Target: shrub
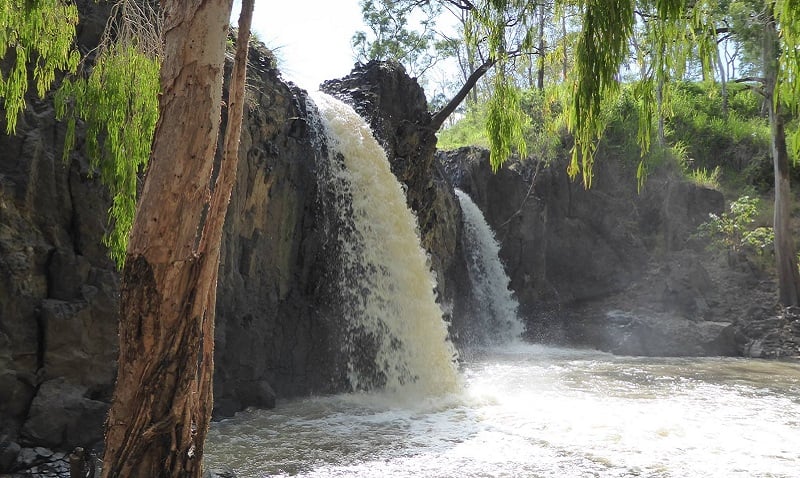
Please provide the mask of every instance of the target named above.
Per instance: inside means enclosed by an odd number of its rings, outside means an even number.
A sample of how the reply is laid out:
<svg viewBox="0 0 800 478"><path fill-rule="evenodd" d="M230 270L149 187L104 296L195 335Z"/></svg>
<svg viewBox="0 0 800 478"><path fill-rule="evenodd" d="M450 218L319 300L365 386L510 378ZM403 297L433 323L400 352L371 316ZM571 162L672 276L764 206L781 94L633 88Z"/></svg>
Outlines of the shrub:
<svg viewBox="0 0 800 478"><path fill-rule="evenodd" d="M717 215L712 213L709 220L698 227L698 236L710 238L712 248L732 253L763 258L769 255L773 249L774 232L772 227L760 226L753 226L759 211L760 202L758 198L745 195L732 202L730 206L730 211Z"/></svg>

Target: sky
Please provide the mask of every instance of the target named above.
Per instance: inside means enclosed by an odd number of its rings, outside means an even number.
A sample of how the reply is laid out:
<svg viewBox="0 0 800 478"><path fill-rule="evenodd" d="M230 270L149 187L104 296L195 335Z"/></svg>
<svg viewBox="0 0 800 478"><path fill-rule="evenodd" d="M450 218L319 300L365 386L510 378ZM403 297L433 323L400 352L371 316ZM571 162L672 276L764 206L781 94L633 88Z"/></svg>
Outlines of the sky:
<svg viewBox="0 0 800 478"><path fill-rule="evenodd" d="M353 69L354 61L350 40L356 30L367 30L363 23L358 0L257 0L255 3L252 30L269 48L276 50L279 68L285 78L310 91L316 91L323 80L339 78L346 75ZM232 24L237 24L240 6L237 1L233 10Z"/></svg>

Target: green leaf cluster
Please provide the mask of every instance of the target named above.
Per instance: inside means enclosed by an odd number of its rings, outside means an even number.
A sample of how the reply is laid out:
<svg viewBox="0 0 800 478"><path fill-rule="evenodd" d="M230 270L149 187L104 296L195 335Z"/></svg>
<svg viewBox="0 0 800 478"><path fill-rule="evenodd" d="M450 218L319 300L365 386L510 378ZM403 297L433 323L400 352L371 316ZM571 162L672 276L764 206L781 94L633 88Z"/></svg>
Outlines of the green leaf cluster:
<svg viewBox="0 0 800 478"><path fill-rule="evenodd" d="M692 160L687 165L691 171L721 169L731 186L751 185L760 190L767 190L772 187L773 173L770 152L770 132L768 122L760 113L762 98L744 85L732 83L727 86L728 100L728 114L724 115L721 109L721 90L719 84L682 82L674 84L671 105L671 114L667 121L666 135L669 142L680 142L686 145L686 156ZM789 124L789 132L794 127Z"/></svg>
<svg viewBox="0 0 800 478"><path fill-rule="evenodd" d="M775 13L776 19L779 24L783 46L780 56L779 63L782 67L779 72L776 89L777 89L776 101L782 102L792 114L796 118L800 116L800 0L779 0L776 2ZM798 128L790 142L795 158L800 157L800 128Z"/></svg>
<svg viewBox="0 0 800 478"><path fill-rule="evenodd" d="M527 145L524 133L528 120L528 116L522 109L519 89L503 79L500 73L495 78L494 93L489 100L488 105L486 126L489 142L491 170L495 171L515 152L522 157L527 156Z"/></svg>
<svg viewBox="0 0 800 478"><path fill-rule="evenodd" d="M120 268L124 261L128 238L136 209L138 174L147 164L150 154L152 140L158 118L158 104L160 60L149 57L130 46L111 45L100 53L89 76L65 80L56 94L56 118L66 121L67 129L65 141L64 156L65 161L75 145L76 127L79 121L86 127L86 148L92 169L99 171L101 181L108 187L113 199L108 220L114 224L104 237L104 242L109 248L110 255Z"/></svg>
<svg viewBox="0 0 800 478"><path fill-rule="evenodd" d="M774 232L772 227L753 227L754 223L759 212L760 202L758 198L745 195L732 202L730 206L730 212L725 212L719 215L710 213L710 220L698 226L698 236L710 238L714 247L724 250L739 253L752 253L758 256L764 256L769 252L774 241Z"/></svg>
<svg viewBox="0 0 800 478"><path fill-rule="evenodd" d="M634 19L634 2L627 0L585 0L581 3L583 22L583 29L580 34L575 58L573 92L567 120L568 127L575 135L575 145L568 170L569 175L574 177L581 171L585 187L591 186L593 155L596 141L606 126L603 115L603 99L609 94L618 91L617 71L628 56L628 40L633 35Z"/></svg>
<svg viewBox="0 0 800 478"><path fill-rule="evenodd" d="M81 56L73 46L78 18L78 9L73 3L59 0L0 0L0 60L6 60L10 66L7 71L0 70L0 99L5 110L6 128L7 135L14 133L19 115L25 107L25 97L30 81L34 82L38 96L43 97L55 80L55 75L57 70L75 72Z"/></svg>
<svg viewBox="0 0 800 478"><path fill-rule="evenodd" d="M350 40L358 61L365 62L371 60L393 60L399 62L414 76L419 76L439 60L440 52L453 47L447 42L437 42L435 34L435 19L441 11L441 6L436 2L426 2L387 0L361 0L360 5L364 22L371 31L370 35L364 31L357 31ZM408 21L413 11L422 17L415 23L415 27Z"/></svg>

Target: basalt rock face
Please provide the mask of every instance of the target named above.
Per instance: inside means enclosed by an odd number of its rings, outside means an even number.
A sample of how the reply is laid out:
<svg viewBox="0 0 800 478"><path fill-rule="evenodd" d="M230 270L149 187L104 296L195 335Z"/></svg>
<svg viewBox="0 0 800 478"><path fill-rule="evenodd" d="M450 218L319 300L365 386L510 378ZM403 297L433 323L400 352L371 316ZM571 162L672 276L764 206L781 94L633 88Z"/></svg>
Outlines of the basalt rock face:
<svg viewBox="0 0 800 478"><path fill-rule="evenodd" d="M68 449L77 445L90 446L102 439L102 424L113 384L116 367L119 277L102 243L109 200L103 186L92 178L86 159L78 149L67 164L60 162L64 126L55 123L51 100L31 101L15 136L0 136L0 177L0 427L4 463L13 459L8 452L29 444ZM319 187L320 159L326 154L324 140L314 126L314 106L307 103L305 92L282 82L267 51L252 48L237 183L232 194L224 232L218 287L216 341L215 414L222 417L248 406L272 407L276 397L340 391L347 387L344 358L340 355L343 328L336 300L335 240L335 225ZM423 244L433 248L432 263L440 278L440 296L448 303L456 303L457 280L446 281L446 277L467 277L458 271L458 247L459 210L449 184L434 173L432 133L423 128L429 119L420 87L399 70L381 68L354 74L353 91L378 92L383 101L356 100L383 125L379 132L420 216ZM406 97L415 99L409 108L391 107L408 104ZM99 20L104 15L86 4Z"/></svg>
<svg viewBox="0 0 800 478"><path fill-rule="evenodd" d="M645 244L634 233L637 219L635 199L635 181L606 165L598 164L595 169L594 187L586 191L580 182L572 182L559 167L543 167L532 162L510 161L495 173L490 170L488 151L478 148L463 148L458 150L439 153L439 158L455 186L465 191L481 209L501 244L501 257L511 281L511 287L516 293L526 316L543 300L553 300L563 304L595 299L623 289L636 278L647 255Z"/></svg>
<svg viewBox="0 0 800 478"><path fill-rule="evenodd" d="M650 178L642 191L638 193L634 168L609 157L597 158L591 190L569 179L562 164L546 167L535 162L510 161L495 174L490 171L488 152L475 147L440 153L438 158L456 186L468 193L483 211L501 244L501 255L532 339L592 346L622 354L643 355L734 355L738 353L731 328L739 302L729 297L728 289L744 291L761 286L759 279L732 271L719 271L714 263L703 260L702 246L691 236L711 212L721 213L725 201L719 192L691 185L666 172Z"/></svg>
<svg viewBox="0 0 800 478"><path fill-rule="evenodd" d="M0 448L8 450L16 440L55 445L67 441L73 443L101 438L99 424L103 419L115 372L116 348L118 277L101 241L106 226L107 194L97 182L90 179L87 161L79 154L72 154L68 163L62 162L63 128L55 121L51 98L28 97L28 106L19 119L15 136L0 135L0 302ZM96 44L105 23L108 7L78 1L81 17L79 41ZM94 434L81 429L77 420L92 416Z"/></svg>
<svg viewBox="0 0 800 478"><path fill-rule="evenodd" d="M372 61L365 65L357 65L347 77L323 83L321 90L350 104L369 123L376 137L386 151L393 172L405 187L408 205L417 217L422 247L430 254L432 268L437 278L439 300L451 324L451 334L457 342L466 325L463 307L471 293L460 239L462 226L460 208L452 186L435 161L436 145L435 131L430 127L431 121L424 92L415 79L409 77L402 66L394 62Z"/></svg>
<svg viewBox="0 0 800 478"><path fill-rule="evenodd" d="M240 159L236 186L232 194L224 231L218 291L216 336L215 409L217 415L227 415L248 406L273 407L276 396L286 397L301 394L340 391L346 384L340 361L338 332L343 327L332 322L335 292L332 288L330 251L326 249L325 212L323 203L318 196L318 161L324 147L313 126L314 107L307 104L305 91L285 84L262 51L250 50L247 100L252 107L247 108L240 146Z"/></svg>
<svg viewBox="0 0 800 478"><path fill-rule="evenodd" d="M9 452L31 444L66 449L76 446L91 446L102 439L102 425L113 387L116 368L119 312L119 276L102 243L110 202L104 187L94 179L80 147L65 164L61 159L65 127L55 121L51 98L31 99L14 136L0 135L0 445L4 462L14 462ZM304 92L283 82L265 49L252 49L237 184L233 191L225 228L219 279L216 336L215 412L224 416L247 406L272 406L276 397L343 390L345 383L336 342L341 325L332 322L329 250L325 247L321 202L317 196L317 161L323 149L310 125ZM93 2L86 2L81 40L95 45L108 12Z"/></svg>

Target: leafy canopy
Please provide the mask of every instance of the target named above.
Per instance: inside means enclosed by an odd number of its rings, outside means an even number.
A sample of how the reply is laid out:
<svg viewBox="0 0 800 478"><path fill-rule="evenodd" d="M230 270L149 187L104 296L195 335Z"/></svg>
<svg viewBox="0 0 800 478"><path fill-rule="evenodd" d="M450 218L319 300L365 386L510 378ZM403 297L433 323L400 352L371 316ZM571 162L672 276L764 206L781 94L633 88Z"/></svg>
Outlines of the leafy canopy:
<svg viewBox="0 0 800 478"><path fill-rule="evenodd" d="M147 164L158 116L158 102L160 61L143 55L131 47L113 45L99 57L89 76L65 80L56 96L56 116L66 121L67 129L63 154L65 162L75 145L76 125L79 120L86 126L85 145L92 169L98 170L102 182L107 186L112 197L109 218L113 225L103 238L111 257L121 269L124 262L126 248L136 209L138 174Z"/></svg>

